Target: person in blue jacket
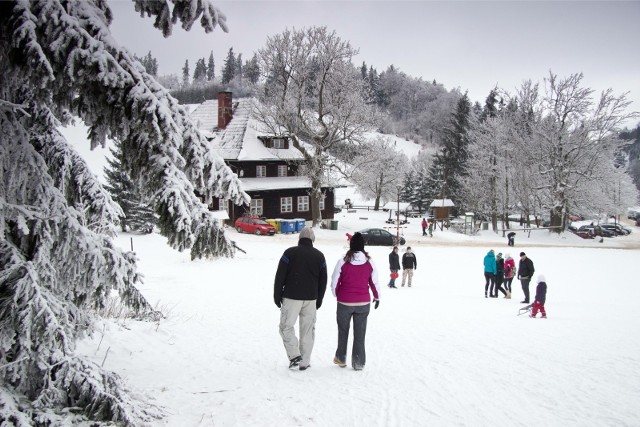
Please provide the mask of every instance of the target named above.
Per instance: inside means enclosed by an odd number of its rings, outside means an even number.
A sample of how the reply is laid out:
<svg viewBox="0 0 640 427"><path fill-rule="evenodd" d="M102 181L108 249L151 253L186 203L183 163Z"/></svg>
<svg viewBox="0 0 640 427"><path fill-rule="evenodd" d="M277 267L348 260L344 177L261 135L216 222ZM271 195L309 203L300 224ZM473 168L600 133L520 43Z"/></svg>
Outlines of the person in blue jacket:
<svg viewBox="0 0 640 427"><path fill-rule="evenodd" d="M497 267L496 262L495 253L493 249L491 249L484 258L484 266L485 288L485 298L487 298L487 293L489 290L489 296L493 298L497 298L497 291L495 288L495 280L497 272Z"/></svg>

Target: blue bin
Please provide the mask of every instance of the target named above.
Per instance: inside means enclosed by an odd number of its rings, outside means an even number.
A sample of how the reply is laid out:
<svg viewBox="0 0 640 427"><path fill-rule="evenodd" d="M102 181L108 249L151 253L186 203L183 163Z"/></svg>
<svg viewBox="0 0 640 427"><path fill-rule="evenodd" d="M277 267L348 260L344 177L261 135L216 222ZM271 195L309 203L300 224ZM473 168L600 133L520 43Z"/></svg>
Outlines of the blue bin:
<svg viewBox="0 0 640 427"><path fill-rule="evenodd" d="M296 232L296 222L293 220L292 220L285 219L281 220L281 232L285 234L292 233Z"/></svg>
<svg viewBox="0 0 640 427"><path fill-rule="evenodd" d="M296 232L300 232L305 226L305 219L301 218L296 218L294 220L296 224L296 228L295 230Z"/></svg>

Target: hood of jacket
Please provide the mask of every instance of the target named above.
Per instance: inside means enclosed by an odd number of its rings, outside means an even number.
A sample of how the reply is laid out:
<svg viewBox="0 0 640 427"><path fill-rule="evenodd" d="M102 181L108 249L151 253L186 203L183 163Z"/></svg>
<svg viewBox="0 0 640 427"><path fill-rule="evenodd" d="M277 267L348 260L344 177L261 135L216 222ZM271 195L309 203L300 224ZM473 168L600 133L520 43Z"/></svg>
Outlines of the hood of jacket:
<svg viewBox="0 0 640 427"><path fill-rule="evenodd" d="M352 259L348 261L354 265L360 265L365 264L368 260L366 256L363 252L359 251L352 254L354 255Z"/></svg>

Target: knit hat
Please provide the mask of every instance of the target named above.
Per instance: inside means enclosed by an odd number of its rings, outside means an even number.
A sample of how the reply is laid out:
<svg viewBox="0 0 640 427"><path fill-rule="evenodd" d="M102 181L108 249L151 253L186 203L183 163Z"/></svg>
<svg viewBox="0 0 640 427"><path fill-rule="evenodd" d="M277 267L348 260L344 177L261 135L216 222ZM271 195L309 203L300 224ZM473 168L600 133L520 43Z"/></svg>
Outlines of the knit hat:
<svg viewBox="0 0 640 427"><path fill-rule="evenodd" d="M350 250L353 251L359 251L364 252L364 239L361 233L357 232L352 236L352 237L350 241Z"/></svg>
<svg viewBox="0 0 640 427"><path fill-rule="evenodd" d="M525 256L526 256L525 252L520 252L520 257Z"/></svg>
<svg viewBox="0 0 640 427"><path fill-rule="evenodd" d="M315 240L315 236L313 231L312 228L306 227L305 227L300 231L299 238L299 239L306 238L310 239L313 243Z"/></svg>
<svg viewBox="0 0 640 427"><path fill-rule="evenodd" d="M545 282L546 284L546 279L544 275L540 274L537 279L537 283Z"/></svg>
<svg viewBox="0 0 640 427"><path fill-rule="evenodd" d="M507 259L511 258L510 254L508 253L505 254L505 259Z"/></svg>
<svg viewBox="0 0 640 427"><path fill-rule="evenodd" d="M497 255L498 258L502 258L502 254L500 251Z"/></svg>

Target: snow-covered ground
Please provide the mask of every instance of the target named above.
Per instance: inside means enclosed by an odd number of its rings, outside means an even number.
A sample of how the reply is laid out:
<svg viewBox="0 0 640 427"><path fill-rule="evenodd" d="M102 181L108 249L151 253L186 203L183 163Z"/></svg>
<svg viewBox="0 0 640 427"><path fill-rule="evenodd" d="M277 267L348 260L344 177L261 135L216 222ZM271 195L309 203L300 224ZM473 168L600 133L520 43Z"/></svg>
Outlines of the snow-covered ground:
<svg viewBox="0 0 640 427"><path fill-rule="evenodd" d="M640 228L634 226L632 235L603 241L583 240L569 233L558 238L543 230L517 234L515 248L506 247L506 238L487 230L473 237L438 230L432 238L422 237L418 218L402 230L418 259L413 288L383 289L379 309L370 312L367 334L367 363L363 372L335 366L332 361L337 341L336 303L329 289L317 317L315 346L308 371L290 370L278 331L279 311L273 302L273 279L280 255L287 247L297 244L297 235L256 236L227 231L246 253L231 259L189 261L189 254L171 250L160 235L122 235L117 239L125 249L132 244L140 259L140 267L146 278L141 292L168 315L158 323L108 321L97 335L80 343L80 351L120 374L136 396L164 406L167 416L151 425L166 426L479 426L640 426L640 292L637 263L640 259ZM482 259L489 249L515 255L524 250L548 281L547 320L517 316L522 294L519 283L514 281L514 299L484 299ZM330 270L347 249L345 233L372 226L384 227L388 213L360 211L353 213L337 213L338 230L316 230L316 245L326 256ZM388 271L388 247L367 247L381 271Z"/></svg>

